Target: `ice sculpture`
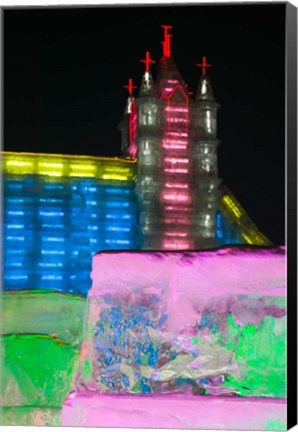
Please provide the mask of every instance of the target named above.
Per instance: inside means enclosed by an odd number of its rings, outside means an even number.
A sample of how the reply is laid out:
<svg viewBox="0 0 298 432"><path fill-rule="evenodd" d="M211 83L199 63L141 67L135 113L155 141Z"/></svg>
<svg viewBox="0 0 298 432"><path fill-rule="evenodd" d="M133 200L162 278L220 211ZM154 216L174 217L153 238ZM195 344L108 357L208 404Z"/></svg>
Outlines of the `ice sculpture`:
<svg viewBox="0 0 298 432"><path fill-rule="evenodd" d="M46 290L30 290L26 291L7 291L0 294L0 302L2 306L2 332L4 335L17 334L30 334L49 335L64 341L76 349L80 349L83 335L83 328L85 320L85 309L86 299L80 296Z"/></svg>
<svg viewBox="0 0 298 432"><path fill-rule="evenodd" d="M163 26L164 30L163 55L159 62L156 85L149 69L150 63L154 63L148 51L144 60L145 68L138 97L134 99L132 81L128 87L129 96L120 129L122 133L122 148L125 154L138 158L138 173L136 183L136 192L138 197L140 210L140 228L142 233L141 248L148 250L172 250L203 249L218 246L217 240L216 217L220 194L218 187L221 182L217 172L217 149L219 142L217 138L217 110L220 106L215 101L210 81L206 73L207 62L204 56L202 65L203 71L194 99L171 56L170 33L171 26Z"/></svg>
<svg viewBox="0 0 298 432"><path fill-rule="evenodd" d="M87 402L92 396L107 394L124 395L130 394L149 395L182 395L220 398L230 396L229 403L235 398L266 398L281 401L286 397L285 376L285 342L286 320L285 287L285 249L281 248L232 247L202 252L110 252L97 254L94 258L92 276L93 284L88 296L87 325L82 353L82 361L77 379L76 392L68 400L65 408L68 413L73 403L82 397ZM66 413L66 424L72 425L70 417ZM87 421L84 425L95 426Z"/></svg>
<svg viewBox="0 0 298 432"><path fill-rule="evenodd" d="M79 352L62 340L45 335L31 334L14 335L3 335L2 344L3 350L1 362L3 366L1 380L1 424L14 425L50 425L57 424L60 420L60 412L63 401L72 387L72 383L76 373L79 356Z"/></svg>
<svg viewBox="0 0 298 432"><path fill-rule="evenodd" d="M3 315L2 331L3 335L1 357L2 372L1 377L1 424L12 425L50 425L59 424L62 405L63 401L73 385L73 379L76 375L80 350L81 346L85 311L85 298L68 294L43 290L33 290L31 291L10 291L2 293L1 300Z"/></svg>

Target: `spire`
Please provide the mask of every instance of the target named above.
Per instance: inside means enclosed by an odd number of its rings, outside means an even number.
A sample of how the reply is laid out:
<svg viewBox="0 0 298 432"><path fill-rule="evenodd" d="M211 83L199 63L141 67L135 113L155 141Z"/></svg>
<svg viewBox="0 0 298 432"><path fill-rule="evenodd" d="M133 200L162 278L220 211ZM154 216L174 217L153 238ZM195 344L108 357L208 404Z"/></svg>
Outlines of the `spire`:
<svg viewBox="0 0 298 432"><path fill-rule="evenodd" d="M155 92L154 83L152 75L150 71L150 63L155 63L155 61L150 58L150 53L148 50L146 53L145 59L141 59L140 62L143 62L145 65L145 71L143 75L141 84L140 88L139 97L144 96L155 96Z"/></svg>
<svg viewBox="0 0 298 432"><path fill-rule="evenodd" d="M197 67L202 67L202 76L201 76L197 90L196 96L196 100L199 101L203 100L208 101L214 101L214 96L213 91L210 80L206 73L206 68L210 67L213 65L207 63L206 57L204 55L202 58L202 63L200 64L196 64Z"/></svg>
<svg viewBox="0 0 298 432"><path fill-rule="evenodd" d="M209 77L206 75L202 75L200 79L196 94L196 100L198 101L202 100L209 101L215 101L212 87L210 81Z"/></svg>
<svg viewBox="0 0 298 432"><path fill-rule="evenodd" d="M140 87L139 96L139 97L146 96L155 96L155 90L153 78L151 72L147 72L145 71L143 75Z"/></svg>
<svg viewBox="0 0 298 432"><path fill-rule="evenodd" d="M134 99L132 95L131 97L130 94L127 99L126 105L125 107L124 114L127 115L131 114L132 110L132 104Z"/></svg>

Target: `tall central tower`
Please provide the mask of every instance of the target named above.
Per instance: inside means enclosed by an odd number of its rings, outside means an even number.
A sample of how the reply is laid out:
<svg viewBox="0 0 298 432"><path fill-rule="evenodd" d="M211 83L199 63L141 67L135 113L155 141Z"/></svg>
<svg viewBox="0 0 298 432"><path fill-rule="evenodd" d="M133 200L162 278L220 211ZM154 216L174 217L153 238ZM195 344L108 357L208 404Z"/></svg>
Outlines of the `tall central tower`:
<svg viewBox="0 0 298 432"><path fill-rule="evenodd" d="M125 156L138 158L138 174L136 182L136 191L139 201L140 213L141 249L172 250L203 249L215 247L217 243L216 236L216 215L219 199L218 187L220 180L217 176L217 123L216 116L219 105L215 102L209 78L206 73L207 64L205 56L201 65L203 69L195 99L191 95L171 56L170 32L171 26L162 26L164 29L163 54L159 62L157 79L155 84L150 69L150 63L154 63L147 52L144 60L145 66L138 97L134 99L131 91L124 117L120 126L122 133L122 148Z"/></svg>

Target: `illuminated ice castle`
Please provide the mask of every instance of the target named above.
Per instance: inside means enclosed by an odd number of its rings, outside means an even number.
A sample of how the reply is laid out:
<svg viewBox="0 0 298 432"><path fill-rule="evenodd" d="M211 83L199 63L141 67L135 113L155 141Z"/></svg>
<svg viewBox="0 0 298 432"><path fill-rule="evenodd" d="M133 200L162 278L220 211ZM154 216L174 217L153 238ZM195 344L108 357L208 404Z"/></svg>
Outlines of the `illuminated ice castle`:
<svg viewBox="0 0 298 432"><path fill-rule="evenodd" d="M156 83L155 85L149 67L152 61L148 51L144 62L146 66L140 88L139 97L135 100L132 95L133 85L130 79L128 87L130 94L127 104L124 120L121 125L123 140L122 148L132 157L138 156L138 174L136 182L136 190L140 206L140 225L143 237L143 249L203 249L217 246L216 213L218 209L219 192L218 187L221 181L217 173L217 122L216 118L219 105L215 102L211 85L205 69L210 66L204 57L201 65L203 71L194 100L171 57L169 26L163 26L165 31L163 46L163 55L160 61Z"/></svg>
<svg viewBox="0 0 298 432"><path fill-rule="evenodd" d="M271 242L258 231L236 199L222 183L217 171L217 110L219 106L215 100L206 69L209 65L204 56L201 64L202 72L195 98L190 94L171 56L169 26L164 26L163 56L160 60L157 78L155 84L149 67L152 62L148 51L145 60L145 71L141 81L138 98L134 98L131 78L128 85L129 95L121 125L123 158L103 158L80 156L3 152L4 185L4 289L50 289L75 293L86 294L91 285L90 274L92 256L100 250L123 249L146 249L163 250L206 249L228 244L244 244L267 245Z"/></svg>

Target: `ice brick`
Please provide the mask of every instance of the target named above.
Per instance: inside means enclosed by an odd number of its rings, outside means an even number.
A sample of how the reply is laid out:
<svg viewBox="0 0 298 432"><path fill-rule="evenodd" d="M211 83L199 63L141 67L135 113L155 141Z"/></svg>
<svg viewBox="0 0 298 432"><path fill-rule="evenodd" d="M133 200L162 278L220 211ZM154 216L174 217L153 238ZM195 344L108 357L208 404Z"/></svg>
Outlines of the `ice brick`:
<svg viewBox="0 0 298 432"><path fill-rule="evenodd" d="M2 338L3 355L2 361L3 367L3 373L1 383L1 406L8 407L27 407L50 408L61 408L64 400L73 385L72 381L76 370L79 354L79 352L63 341L49 336L48 335L7 335Z"/></svg>
<svg viewBox="0 0 298 432"><path fill-rule="evenodd" d="M3 334L46 334L63 340L70 345L78 349L81 347L85 314L85 309L86 299L83 297L53 291L41 290L32 290L30 291L8 291L0 294L3 317L2 330Z"/></svg>
<svg viewBox="0 0 298 432"><path fill-rule="evenodd" d="M284 400L279 400L259 398L229 398L225 397L219 398L214 397L175 395L156 395L152 396L140 395L106 395L90 393L80 393L72 392L64 404L61 419L62 426L137 428L162 428L206 430L286 430L286 404Z"/></svg>
<svg viewBox="0 0 298 432"><path fill-rule="evenodd" d="M94 257L92 276L93 284L88 296L87 309L87 327L82 352L82 361L77 380L76 390L110 393L184 393L219 396L225 395L238 396L274 397L279 398L285 397L285 334L286 330L285 279L285 248L265 248L244 246L197 252L115 252L99 253Z"/></svg>
<svg viewBox="0 0 298 432"><path fill-rule="evenodd" d="M90 273L93 254L101 250L133 249L138 245L137 222L137 206L133 182L129 181L133 175L129 163L118 161L112 162L108 160L99 165L105 172L119 165L120 172L128 168L128 178L114 179L112 174L106 178L90 178L82 176L57 177L49 175L13 175L8 173L4 175L4 192L3 201L4 213L4 290L33 289L48 289L86 295L91 285ZM9 167L19 166L18 163L24 162L24 169L29 166L37 169L38 159L27 155L25 161L7 160L18 164ZM117 169L114 174L117 178Z"/></svg>

